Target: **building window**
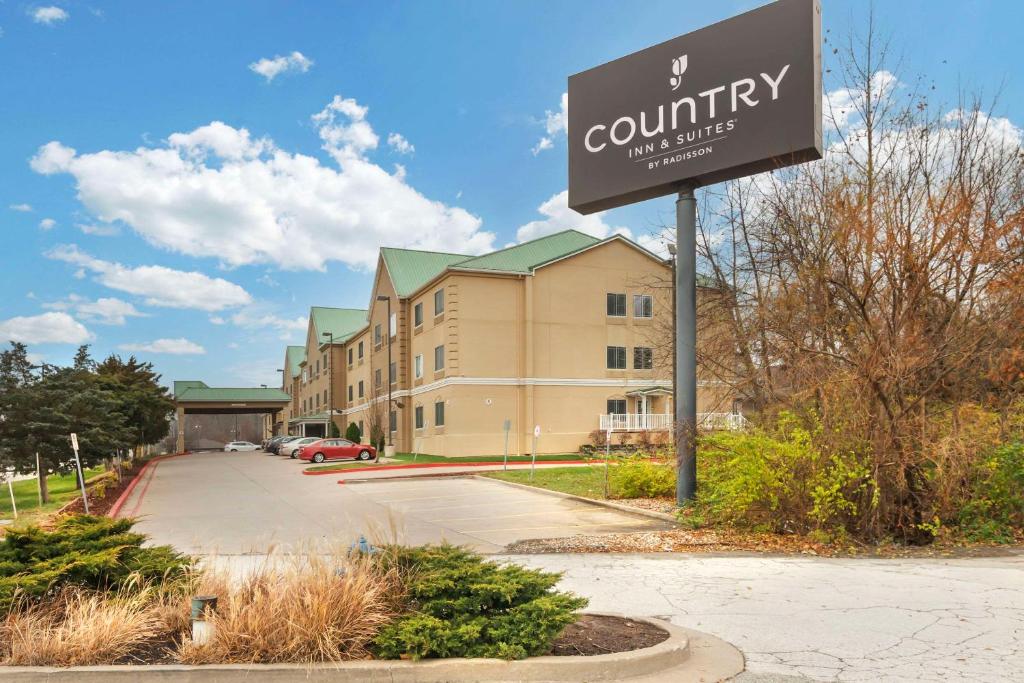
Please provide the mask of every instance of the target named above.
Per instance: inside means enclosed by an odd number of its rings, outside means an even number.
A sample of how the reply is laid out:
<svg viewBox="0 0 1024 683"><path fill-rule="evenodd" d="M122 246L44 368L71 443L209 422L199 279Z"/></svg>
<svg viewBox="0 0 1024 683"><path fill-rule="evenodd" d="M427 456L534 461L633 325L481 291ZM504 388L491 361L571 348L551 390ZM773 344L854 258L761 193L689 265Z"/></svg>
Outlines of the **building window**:
<svg viewBox="0 0 1024 683"><path fill-rule="evenodd" d="M623 293L607 293L607 315L611 317L626 317L626 295Z"/></svg>
<svg viewBox="0 0 1024 683"><path fill-rule="evenodd" d="M653 369L653 353L651 348L647 347L634 347L634 352L633 365L634 369Z"/></svg>
<svg viewBox="0 0 1024 683"><path fill-rule="evenodd" d="M361 380L358 383L358 397L362 399L365 395L364 386L364 382L365 381Z"/></svg>
<svg viewBox="0 0 1024 683"><path fill-rule="evenodd" d="M379 388L382 383L382 372L380 368L375 369L375 379L374 383L375 387Z"/></svg>
<svg viewBox="0 0 1024 683"><path fill-rule="evenodd" d="M382 327L379 323L374 326L374 345L379 347L382 343Z"/></svg>
<svg viewBox="0 0 1024 683"><path fill-rule="evenodd" d="M627 411L625 399L609 399L607 402L607 414L626 414Z"/></svg>
<svg viewBox="0 0 1024 683"><path fill-rule="evenodd" d="M414 326L417 327L421 326L423 322L423 306L422 302L418 303L414 306Z"/></svg>
<svg viewBox="0 0 1024 683"><path fill-rule="evenodd" d="M397 431L397 412L392 409L389 413L389 429L392 433Z"/></svg>
<svg viewBox="0 0 1024 683"><path fill-rule="evenodd" d="M353 386L349 384L348 389L348 401L352 402L353 398Z"/></svg>
<svg viewBox="0 0 1024 683"><path fill-rule="evenodd" d="M353 349L349 348L347 354L348 360L348 364L351 365L353 364Z"/></svg>
<svg viewBox="0 0 1024 683"><path fill-rule="evenodd" d="M633 300L633 316L636 318L653 318L653 297L650 295L634 295Z"/></svg>
<svg viewBox="0 0 1024 683"><path fill-rule="evenodd" d="M395 384L397 381L397 363L393 361L390 363L389 370L389 380L390 384Z"/></svg>
<svg viewBox="0 0 1024 683"><path fill-rule="evenodd" d="M316 394L315 395L315 405L318 410L320 406L320 394L318 393Z"/></svg>
<svg viewBox="0 0 1024 683"><path fill-rule="evenodd" d="M445 310L444 289L442 288L434 293L434 315L437 316L442 314Z"/></svg>
<svg viewBox="0 0 1024 683"><path fill-rule="evenodd" d="M315 364L315 368L314 375L318 377L320 373L320 363L319 359L318 359Z"/></svg>
<svg viewBox="0 0 1024 683"><path fill-rule="evenodd" d="M414 377L417 379L421 379L423 376L423 354L417 354L414 359Z"/></svg>
<svg viewBox="0 0 1024 683"><path fill-rule="evenodd" d="M325 389L323 395L323 400L325 405L329 404L328 403L328 391L329 390Z"/></svg>
<svg viewBox="0 0 1024 683"><path fill-rule="evenodd" d="M302 382L304 385L307 381L307 369L304 368L302 371Z"/></svg>
<svg viewBox="0 0 1024 683"><path fill-rule="evenodd" d="M423 406L415 406L415 429L424 429L424 411Z"/></svg>
<svg viewBox="0 0 1024 683"><path fill-rule="evenodd" d="M391 313L389 320L389 333L390 337L395 337L397 334L397 313Z"/></svg>
<svg viewBox="0 0 1024 683"><path fill-rule="evenodd" d="M444 426L445 422L445 405L443 401L439 401L434 404L435 412L435 426L439 427Z"/></svg>
<svg viewBox="0 0 1024 683"><path fill-rule="evenodd" d="M626 358L626 347L608 346L607 349L607 369L627 369Z"/></svg>
<svg viewBox="0 0 1024 683"><path fill-rule="evenodd" d="M358 357L360 360L363 359L364 355L364 343L365 342L361 341L358 344Z"/></svg>
<svg viewBox="0 0 1024 683"><path fill-rule="evenodd" d="M328 369L328 356L327 354L323 354L323 367L325 371Z"/></svg>
<svg viewBox="0 0 1024 683"><path fill-rule="evenodd" d="M435 372L443 370L445 366L444 349L444 344L439 346L435 347L434 354L434 366Z"/></svg>

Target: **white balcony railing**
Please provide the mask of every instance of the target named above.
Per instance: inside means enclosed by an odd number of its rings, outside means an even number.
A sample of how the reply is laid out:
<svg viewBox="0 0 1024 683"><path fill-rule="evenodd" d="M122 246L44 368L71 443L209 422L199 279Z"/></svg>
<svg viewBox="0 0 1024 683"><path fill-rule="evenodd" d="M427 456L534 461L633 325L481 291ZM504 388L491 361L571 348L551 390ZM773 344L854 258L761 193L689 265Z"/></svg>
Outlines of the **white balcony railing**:
<svg viewBox="0 0 1024 683"><path fill-rule="evenodd" d="M670 414L647 413L641 414L600 414L600 431L608 431L609 427L614 431L666 431L671 429L674 421L674 416ZM745 428L748 422L743 415L736 413L697 413L698 428L704 430L740 430Z"/></svg>

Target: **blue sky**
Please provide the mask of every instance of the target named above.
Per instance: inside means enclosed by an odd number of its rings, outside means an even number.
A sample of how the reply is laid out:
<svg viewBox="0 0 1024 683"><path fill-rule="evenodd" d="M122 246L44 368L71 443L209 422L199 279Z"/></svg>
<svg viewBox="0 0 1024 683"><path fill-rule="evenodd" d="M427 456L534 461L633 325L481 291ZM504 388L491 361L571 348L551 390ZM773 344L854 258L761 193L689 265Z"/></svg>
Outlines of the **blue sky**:
<svg viewBox="0 0 1024 683"><path fill-rule="evenodd" d="M425 2L391 3L177 2L173 3L23 2L0 1L0 248L5 256L0 288L0 334L29 341L32 352L49 362L66 363L78 342L89 342L96 356L133 353L154 363L166 379L202 379L217 385L278 384L285 343L302 343L309 305L365 307L378 245L480 251L573 225L598 234L623 228L640 239L671 217L671 199L654 200L586 219L571 216L560 197L566 186L565 138L556 118L568 75L751 8L758 2ZM907 77L923 74L952 102L959 87L999 96L996 110L1019 126L1024 95L1018 39L1024 13L1019 2L905 0L876 3L876 17ZM823 0L823 28L840 37L866 21L867 2Z"/></svg>

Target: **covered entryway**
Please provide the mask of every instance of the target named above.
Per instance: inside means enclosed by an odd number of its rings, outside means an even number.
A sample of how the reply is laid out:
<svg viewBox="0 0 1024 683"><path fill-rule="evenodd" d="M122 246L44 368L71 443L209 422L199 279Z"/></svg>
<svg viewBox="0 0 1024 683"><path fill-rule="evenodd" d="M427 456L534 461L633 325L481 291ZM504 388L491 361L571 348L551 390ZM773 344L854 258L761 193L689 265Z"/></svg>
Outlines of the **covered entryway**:
<svg viewBox="0 0 1024 683"><path fill-rule="evenodd" d="M289 425L288 432L293 435L308 437L327 437L327 427L328 417L327 413L316 413L318 414L307 415L294 418L289 421Z"/></svg>
<svg viewBox="0 0 1024 683"><path fill-rule="evenodd" d="M284 391L274 388L226 388L210 387L201 381L175 381L174 386L176 445L176 452L216 448L231 440L246 440L257 442L271 435L277 416L291 401L291 397Z"/></svg>

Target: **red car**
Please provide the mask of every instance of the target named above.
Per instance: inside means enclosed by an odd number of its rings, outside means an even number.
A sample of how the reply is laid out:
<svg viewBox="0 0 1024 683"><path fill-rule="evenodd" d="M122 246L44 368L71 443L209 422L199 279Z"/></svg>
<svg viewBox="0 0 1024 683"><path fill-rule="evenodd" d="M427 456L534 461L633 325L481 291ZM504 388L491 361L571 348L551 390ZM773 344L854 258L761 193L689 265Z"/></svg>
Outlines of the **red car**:
<svg viewBox="0 0 1024 683"><path fill-rule="evenodd" d="M354 443L345 439L333 438L322 440L308 444L299 448L296 454L299 459L320 463L329 460L345 459L362 460L371 460L377 456L375 448L369 445Z"/></svg>

